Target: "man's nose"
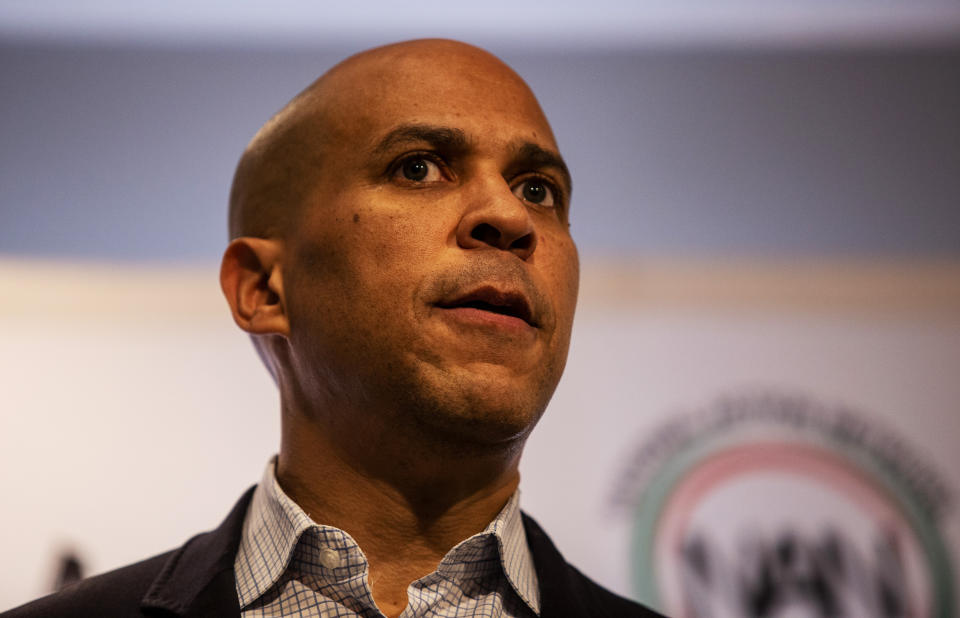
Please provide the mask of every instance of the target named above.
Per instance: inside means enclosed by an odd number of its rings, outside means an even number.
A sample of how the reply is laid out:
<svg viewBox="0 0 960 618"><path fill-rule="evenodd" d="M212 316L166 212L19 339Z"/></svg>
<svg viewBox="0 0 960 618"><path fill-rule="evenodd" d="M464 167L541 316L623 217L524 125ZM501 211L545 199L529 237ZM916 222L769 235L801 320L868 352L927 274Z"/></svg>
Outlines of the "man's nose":
<svg viewBox="0 0 960 618"><path fill-rule="evenodd" d="M521 199L514 195L508 183L502 178L496 178L488 181L478 183L470 192L467 198L467 208L457 227L457 239L459 246L465 249L487 248L491 247L512 253L523 260L529 259L536 248L538 237L529 208Z"/></svg>

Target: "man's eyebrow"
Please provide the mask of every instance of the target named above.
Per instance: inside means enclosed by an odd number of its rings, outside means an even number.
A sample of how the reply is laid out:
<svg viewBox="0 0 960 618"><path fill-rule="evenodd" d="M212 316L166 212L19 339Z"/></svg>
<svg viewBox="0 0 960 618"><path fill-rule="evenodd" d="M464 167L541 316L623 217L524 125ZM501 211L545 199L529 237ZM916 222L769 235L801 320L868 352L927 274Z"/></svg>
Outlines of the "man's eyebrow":
<svg viewBox="0 0 960 618"><path fill-rule="evenodd" d="M545 148L533 142L521 142L514 145L516 163L526 167L528 166L533 168L552 167L557 169L561 174L566 185L567 192L572 191L572 177L566 164L559 153Z"/></svg>
<svg viewBox="0 0 960 618"><path fill-rule="evenodd" d="M385 153L398 144L410 142L425 142L434 147L457 151L467 150L468 140L465 132L459 129L439 126L416 124L398 126L385 135L374 148L374 152L381 154Z"/></svg>

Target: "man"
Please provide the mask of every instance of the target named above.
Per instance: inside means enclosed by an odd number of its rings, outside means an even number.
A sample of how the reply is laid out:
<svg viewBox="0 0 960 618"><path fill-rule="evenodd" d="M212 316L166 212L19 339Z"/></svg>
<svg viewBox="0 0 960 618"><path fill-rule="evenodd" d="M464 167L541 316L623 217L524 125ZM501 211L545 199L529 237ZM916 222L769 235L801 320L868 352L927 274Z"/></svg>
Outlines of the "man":
<svg viewBox="0 0 960 618"><path fill-rule="evenodd" d="M500 60L477 48L451 41L424 40L377 48L345 60L301 93L256 134L239 163L230 199L230 242L223 259L220 282L237 324L250 333L281 394L282 443L256 491L244 497L218 530L194 538L181 549L94 579L15 611L13 615L350 616L650 616L654 614L597 586L567 564L538 526L520 513L517 501L518 463L524 443L549 401L565 364L578 287L578 257L567 223L571 182L547 121L526 84Z"/></svg>

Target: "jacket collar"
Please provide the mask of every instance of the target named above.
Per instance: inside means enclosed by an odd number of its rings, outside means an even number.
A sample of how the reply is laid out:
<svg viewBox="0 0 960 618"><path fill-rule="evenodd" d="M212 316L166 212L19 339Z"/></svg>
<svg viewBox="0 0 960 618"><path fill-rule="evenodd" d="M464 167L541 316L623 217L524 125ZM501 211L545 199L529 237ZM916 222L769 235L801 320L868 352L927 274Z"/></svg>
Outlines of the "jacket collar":
<svg viewBox="0 0 960 618"><path fill-rule="evenodd" d="M172 554L148 590L140 604L143 609L160 609L185 618L216 615L221 616L239 616L240 611L237 597L234 570L234 562L241 536L244 519L254 488L250 488L240 499L217 529L194 537Z"/></svg>
<svg viewBox="0 0 960 618"><path fill-rule="evenodd" d="M140 605L145 610L160 609L185 618L208 616L240 616L240 611L236 588L234 561L239 546L245 515L255 488L250 488L240 499L223 522L213 531L197 535L172 554L148 590ZM582 603L571 585L569 568L562 556L538 524L524 513L523 524L540 585L541 617L562 616Z"/></svg>
<svg viewBox="0 0 960 618"><path fill-rule="evenodd" d="M592 615L590 608L584 606L584 599L576 592L580 589L577 582L572 578L571 569L553 543L540 526L524 512L523 521L527 540L534 562L540 587L540 597L541 601L540 618L581 615Z"/></svg>

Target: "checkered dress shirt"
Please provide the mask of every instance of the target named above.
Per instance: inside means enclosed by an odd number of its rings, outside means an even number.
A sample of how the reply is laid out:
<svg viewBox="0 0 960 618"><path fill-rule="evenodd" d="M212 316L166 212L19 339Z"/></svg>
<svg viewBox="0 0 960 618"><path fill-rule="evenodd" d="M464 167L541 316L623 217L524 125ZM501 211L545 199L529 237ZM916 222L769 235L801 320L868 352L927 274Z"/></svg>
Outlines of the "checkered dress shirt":
<svg viewBox="0 0 960 618"><path fill-rule="evenodd" d="M360 548L349 534L334 527L316 524L280 487L275 477L275 460L271 460L255 493L244 522L242 537L235 563L237 593L243 618L267 616L346 617L384 617L374 602L368 580L368 563ZM531 617L539 615L539 587L520 514L516 492L496 518L481 532L461 542L446 554L434 572L410 584L407 590L408 604L400 617Z"/></svg>

